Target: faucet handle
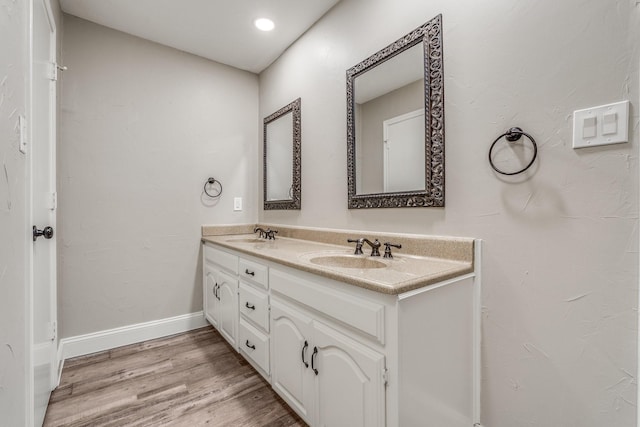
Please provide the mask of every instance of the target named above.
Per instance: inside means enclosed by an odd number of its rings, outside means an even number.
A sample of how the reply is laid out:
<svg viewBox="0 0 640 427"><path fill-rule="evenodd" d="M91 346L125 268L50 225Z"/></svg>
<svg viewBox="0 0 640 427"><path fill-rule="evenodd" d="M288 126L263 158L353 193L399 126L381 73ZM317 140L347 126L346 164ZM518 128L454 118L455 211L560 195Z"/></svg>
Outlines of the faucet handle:
<svg viewBox="0 0 640 427"><path fill-rule="evenodd" d="M384 242L385 248L384 254L383 258L393 258L391 251L391 247L394 247L399 249L403 246L400 244L394 244L387 242L385 244Z"/></svg>
<svg viewBox="0 0 640 427"><path fill-rule="evenodd" d="M362 250L362 246L364 242L364 239L360 238L362 239L348 239L347 242L350 243L356 243L355 251L354 254L357 255L363 254Z"/></svg>
<svg viewBox="0 0 640 427"><path fill-rule="evenodd" d="M259 232L259 237L261 238L265 238L267 237L265 231L265 230L260 227L255 227L253 231L254 233Z"/></svg>
<svg viewBox="0 0 640 427"><path fill-rule="evenodd" d="M265 237L270 240L275 240L275 234L279 232L276 230L271 230L269 227L265 232Z"/></svg>

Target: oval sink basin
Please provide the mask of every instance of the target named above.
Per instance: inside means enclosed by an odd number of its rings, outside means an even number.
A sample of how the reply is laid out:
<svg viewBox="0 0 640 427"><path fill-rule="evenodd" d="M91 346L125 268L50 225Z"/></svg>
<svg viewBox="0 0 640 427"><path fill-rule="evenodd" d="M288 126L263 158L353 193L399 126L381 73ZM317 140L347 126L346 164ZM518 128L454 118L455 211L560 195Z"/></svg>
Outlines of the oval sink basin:
<svg viewBox="0 0 640 427"><path fill-rule="evenodd" d="M268 241L264 239L252 238L239 238L235 239L230 239L225 241L232 243L234 242L237 243L264 243L268 242Z"/></svg>
<svg viewBox="0 0 640 427"><path fill-rule="evenodd" d="M365 269L384 268L388 266L385 263L369 258L347 255L327 255L325 256L318 256L310 259L309 261L314 264L323 266L344 268Z"/></svg>

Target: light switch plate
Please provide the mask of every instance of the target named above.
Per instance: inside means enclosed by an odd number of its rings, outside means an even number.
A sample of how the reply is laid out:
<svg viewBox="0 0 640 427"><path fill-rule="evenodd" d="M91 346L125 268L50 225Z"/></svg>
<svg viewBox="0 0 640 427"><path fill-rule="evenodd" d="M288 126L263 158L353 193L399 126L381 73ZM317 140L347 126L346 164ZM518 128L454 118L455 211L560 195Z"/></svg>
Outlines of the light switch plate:
<svg viewBox="0 0 640 427"><path fill-rule="evenodd" d="M234 200L234 211L242 211L242 198L240 197L235 197Z"/></svg>
<svg viewBox="0 0 640 427"><path fill-rule="evenodd" d="M616 103L610 104L574 111L573 118L573 148L579 148L622 143L628 142L629 114L629 100Z"/></svg>

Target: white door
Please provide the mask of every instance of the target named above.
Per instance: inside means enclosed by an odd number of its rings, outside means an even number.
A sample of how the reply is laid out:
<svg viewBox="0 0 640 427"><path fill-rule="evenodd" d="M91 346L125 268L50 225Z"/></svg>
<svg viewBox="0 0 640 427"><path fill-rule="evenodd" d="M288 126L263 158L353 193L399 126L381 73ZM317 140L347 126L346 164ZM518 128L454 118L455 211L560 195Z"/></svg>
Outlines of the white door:
<svg viewBox="0 0 640 427"><path fill-rule="evenodd" d="M31 129L30 135L31 147L31 210L32 224L40 230L55 230L56 223L55 206L56 177L55 164L55 84L53 73L55 69L55 45L56 29L48 0L32 0L32 20L31 83L30 117ZM42 425L51 390L55 386L57 370L55 368L56 353L56 243L55 234L46 233L33 241L32 247L31 338L31 365L34 425Z"/></svg>
<svg viewBox="0 0 640 427"><path fill-rule="evenodd" d="M329 327L318 322L314 322L314 332L313 367L317 369L315 402L316 418L314 425L322 427L383 427L385 423L385 385L383 377L385 366L384 356Z"/></svg>
<svg viewBox="0 0 640 427"><path fill-rule="evenodd" d="M384 149L383 160L384 192L397 192L421 190L425 189L425 130L424 110L418 110L384 121L383 126Z"/></svg>
<svg viewBox="0 0 640 427"><path fill-rule="evenodd" d="M238 283L237 279L219 270L216 277L218 288L217 286L218 304L219 309L217 321L218 325L217 327L222 336L231 344L233 348L237 350L237 343L236 339L238 326L238 316L237 295Z"/></svg>
<svg viewBox="0 0 640 427"><path fill-rule="evenodd" d="M206 264L205 260L203 287L203 309L207 320L215 327L217 327L218 309L218 294L216 278L216 272L214 268Z"/></svg>
<svg viewBox="0 0 640 427"><path fill-rule="evenodd" d="M313 419L313 411L312 413L314 375L311 370L310 362L311 352L312 319L289 306L272 298L271 311L272 366L271 368L273 389L310 425Z"/></svg>

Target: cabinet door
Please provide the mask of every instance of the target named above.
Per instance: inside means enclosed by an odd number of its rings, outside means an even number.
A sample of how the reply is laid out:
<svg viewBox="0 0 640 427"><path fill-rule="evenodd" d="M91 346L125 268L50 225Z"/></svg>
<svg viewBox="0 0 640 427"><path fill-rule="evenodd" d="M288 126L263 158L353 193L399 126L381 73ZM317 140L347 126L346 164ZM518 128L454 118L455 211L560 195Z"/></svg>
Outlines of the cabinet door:
<svg viewBox="0 0 640 427"><path fill-rule="evenodd" d="M206 319L215 327L217 327L218 307L217 293L216 276L216 270L212 266L205 263L203 282L203 309Z"/></svg>
<svg viewBox="0 0 640 427"><path fill-rule="evenodd" d="M238 320L239 314L238 310L237 297L238 282L236 278L222 271L217 271L217 277L218 291L217 289L219 307L217 321L217 327L222 336L231 344L233 348L237 350L237 340Z"/></svg>
<svg viewBox="0 0 640 427"><path fill-rule="evenodd" d="M315 376L315 403L316 415L314 425L325 427L383 427L385 423L385 386L383 378L385 366L384 356L331 328L321 323L314 321L314 351L317 346L317 353L314 357L314 367L319 372Z"/></svg>
<svg viewBox="0 0 640 427"><path fill-rule="evenodd" d="M313 386L314 380L310 365L312 342L312 319L294 308L289 304L272 297L271 310L271 328L272 352L271 361L272 387L307 423L312 424Z"/></svg>

